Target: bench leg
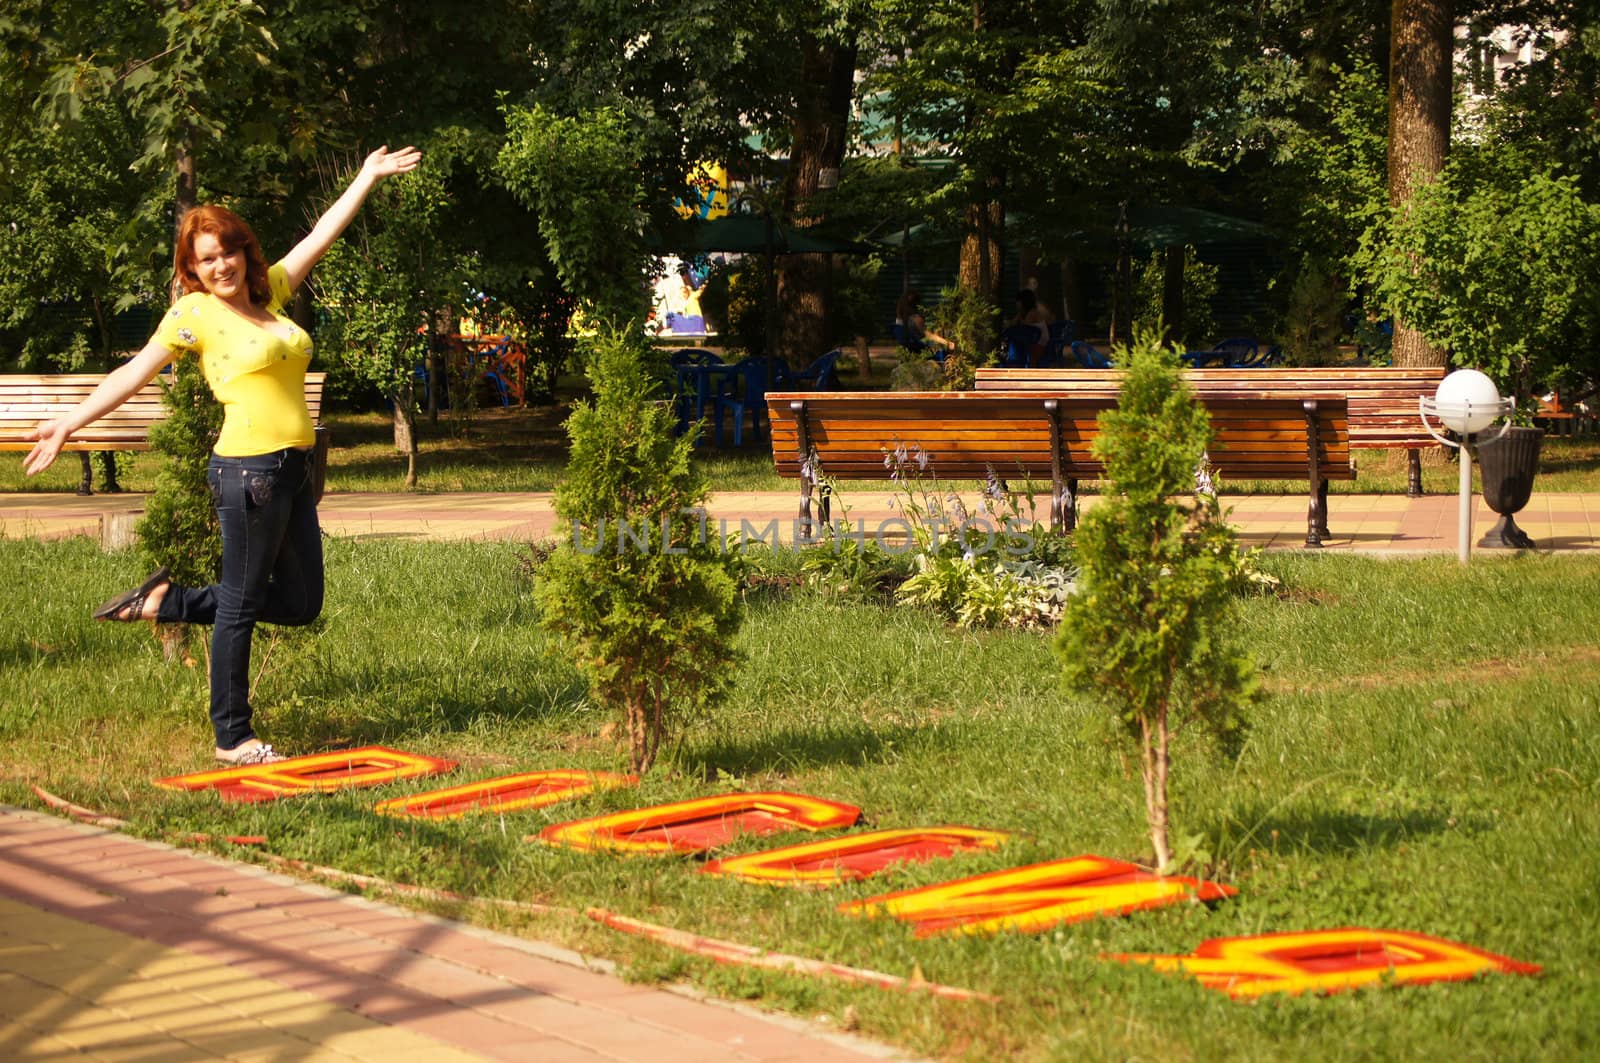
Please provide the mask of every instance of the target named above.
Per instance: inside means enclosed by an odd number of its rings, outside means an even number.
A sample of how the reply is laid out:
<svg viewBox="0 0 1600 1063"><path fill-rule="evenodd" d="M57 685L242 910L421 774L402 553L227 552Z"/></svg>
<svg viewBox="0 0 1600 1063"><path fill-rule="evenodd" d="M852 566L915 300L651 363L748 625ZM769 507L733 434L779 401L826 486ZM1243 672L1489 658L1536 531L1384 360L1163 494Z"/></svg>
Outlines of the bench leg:
<svg viewBox="0 0 1600 1063"><path fill-rule="evenodd" d="M81 479L79 487L75 493L80 496L89 496L93 494L92 482L93 482L91 455L89 451L80 451L79 456L81 464Z"/></svg>
<svg viewBox="0 0 1600 1063"><path fill-rule="evenodd" d="M117 479L116 464L116 452L102 452L101 457L104 467L103 486L102 490L106 493L122 493L122 488Z"/></svg>
<svg viewBox="0 0 1600 1063"><path fill-rule="evenodd" d="M1308 528L1304 546L1311 548L1322 548L1322 537L1328 534L1326 517L1327 495L1327 481L1322 481L1318 483L1313 483L1308 511Z"/></svg>
<svg viewBox="0 0 1600 1063"><path fill-rule="evenodd" d="M1423 493L1420 453L1417 449L1411 448L1407 453L1408 477L1407 497L1414 498L1422 497Z"/></svg>
<svg viewBox="0 0 1600 1063"><path fill-rule="evenodd" d="M1319 411L1317 400L1306 400L1301 403L1306 418L1308 473L1310 492L1310 502L1308 512L1308 525L1305 547L1318 548L1322 547L1321 536L1327 533L1326 511L1327 497L1327 479L1321 474L1320 461L1321 452Z"/></svg>
<svg viewBox="0 0 1600 1063"><path fill-rule="evenodd" d="M1076 502L1078 493L1079 481L1075 479L1066 479L1065 488L1058 502L1061 513L1061 530L1068 532L1075 530L1077 521L1077 513Z"/></svg>

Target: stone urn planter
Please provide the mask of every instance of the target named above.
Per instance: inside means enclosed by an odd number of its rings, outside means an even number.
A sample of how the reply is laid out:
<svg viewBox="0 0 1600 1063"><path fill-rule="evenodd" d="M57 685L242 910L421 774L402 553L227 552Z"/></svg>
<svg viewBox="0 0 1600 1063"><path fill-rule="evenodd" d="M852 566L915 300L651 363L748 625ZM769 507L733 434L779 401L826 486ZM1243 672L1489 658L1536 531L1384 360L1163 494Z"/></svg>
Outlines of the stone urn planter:
<svg viewBox="0 0 1600 1063"><path fill-rule="evenodd" d="M1479 547L1531 549L1536 543L1514 523L1513 515L1527 505L1538 468L1543 429L1513 425L1499 439L1478 447L1483 498L1490 509L1500 515L1500 520L1479 543Z"/></svg>

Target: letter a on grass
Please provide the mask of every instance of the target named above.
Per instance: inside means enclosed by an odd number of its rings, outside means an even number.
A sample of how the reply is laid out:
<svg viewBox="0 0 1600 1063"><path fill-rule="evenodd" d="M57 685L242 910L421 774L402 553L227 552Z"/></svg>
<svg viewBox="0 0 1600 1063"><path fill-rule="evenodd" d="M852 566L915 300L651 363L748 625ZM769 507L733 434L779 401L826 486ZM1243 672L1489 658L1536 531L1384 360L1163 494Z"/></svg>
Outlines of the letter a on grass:
<svg viewBox="0 0 1600 1063"><path fill-rule="evenodd" d="M1188 975L1204 986L1224 992L1235 999L1248 1000L1270 993L1336 992L1375 984L1418 984L1469 979L1484 972L1536 974L1540 967L1443 939L1406 931L1343 928L1206 940L1190 955L1134 954L1105 954L1101 958L1118 962L1147 964L1162 972Z"/></svg>

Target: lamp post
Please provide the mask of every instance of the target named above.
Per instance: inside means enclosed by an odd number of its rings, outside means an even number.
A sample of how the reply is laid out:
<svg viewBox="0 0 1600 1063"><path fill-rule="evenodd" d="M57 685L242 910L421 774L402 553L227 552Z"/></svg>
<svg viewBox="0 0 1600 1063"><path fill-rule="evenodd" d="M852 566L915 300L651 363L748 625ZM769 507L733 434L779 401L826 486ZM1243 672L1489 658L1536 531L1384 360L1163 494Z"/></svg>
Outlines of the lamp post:
<svg viewBox="0 0 1600 1063"><path fill-rule="evenodd" d="M1472 533L1472 494L1470 445L1475 435L1490 427L1498 419L1509 414L1514 407L1514 400L1501 398L1493 381L1483 373L1468 368L1449 373L1440 383L1433 398L1419 396L1419 412L1424 426L1430 434L1444 445L1460 448L1458 523L1458 560L1464 564L1470 560ZM1430 415L1460 438L1452 440L1440 434L1429 422ZM1494 440L1503 435L1508 425L1502 425ZM1475 440L1480 444L1491 440Z"/></svg>

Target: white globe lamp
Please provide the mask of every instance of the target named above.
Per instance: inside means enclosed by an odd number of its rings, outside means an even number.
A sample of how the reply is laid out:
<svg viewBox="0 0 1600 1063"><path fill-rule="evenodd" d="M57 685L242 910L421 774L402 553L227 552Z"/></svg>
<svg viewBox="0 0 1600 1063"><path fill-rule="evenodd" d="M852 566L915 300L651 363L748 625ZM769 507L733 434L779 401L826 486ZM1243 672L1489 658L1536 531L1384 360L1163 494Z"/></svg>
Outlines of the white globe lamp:
<svg viewBox="0 0 1600 1063"><path fill-rule="evenodd" d="M1509 414L1514 406L1512 400L1502 399L1495 384L1487 375L1473 369L1461 369L1448 374L1440 383L1433 398L1419 397L1419 410L1425 428L1440 442L1460 449L1460 463L1458 522L1458 559L1464 563L1470 559L1472 532L1472 502L1470 441L1476 436L1492 426L1496 420ZM1451 439L1437 432L1429 422L1430 416L1457 436ZM1477 439L1479 445L1493 440Z"/></svg>
<svg viewBox="0 0 1600 1063"><path fill-rule="evenodd" d="M1437 388L1434 403L1436 415L1445 426L1461 436L1480 432L1489 427L1504 412L1504 404L1493 381L1479 370L1461 369L1447 375Z"/></svg>

